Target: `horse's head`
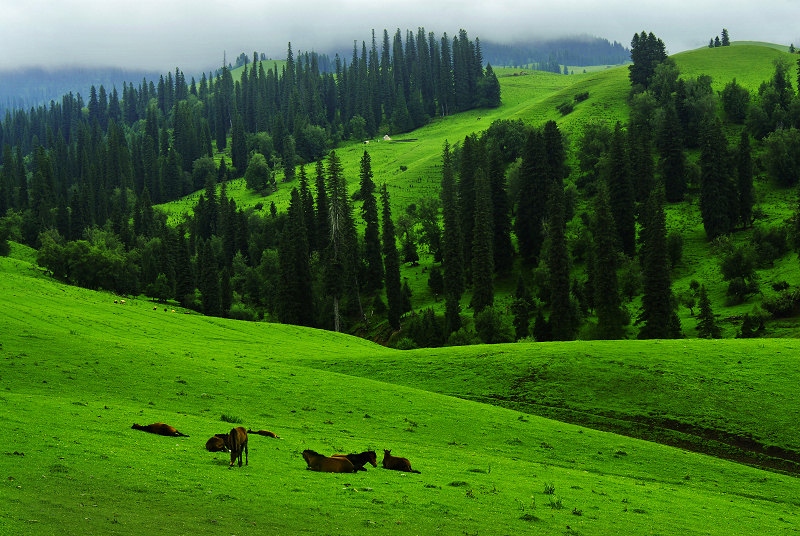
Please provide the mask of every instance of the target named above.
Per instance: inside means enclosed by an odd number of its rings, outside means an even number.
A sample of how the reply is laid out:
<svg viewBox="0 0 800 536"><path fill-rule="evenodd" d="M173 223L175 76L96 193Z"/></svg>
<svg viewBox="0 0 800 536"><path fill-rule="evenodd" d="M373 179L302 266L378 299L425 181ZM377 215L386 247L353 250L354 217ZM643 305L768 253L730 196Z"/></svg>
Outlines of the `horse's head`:
<svg viewBox="0 0 800 536"><path fill-rule="evenodd" d="M377 459L375 451L369 451L367 452L368 458L368 462L374 466L372 467L377 467L376 463Z"/></svg>

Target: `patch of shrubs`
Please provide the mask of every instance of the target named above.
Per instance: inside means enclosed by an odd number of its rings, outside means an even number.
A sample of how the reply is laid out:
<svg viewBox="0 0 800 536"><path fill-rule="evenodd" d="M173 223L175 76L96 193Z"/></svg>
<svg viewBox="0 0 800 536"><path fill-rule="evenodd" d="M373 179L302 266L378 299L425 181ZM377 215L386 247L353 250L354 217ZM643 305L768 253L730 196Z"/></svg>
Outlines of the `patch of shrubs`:
<svg viewBox="0 0 800 536"><path fill-rule="evenodd" d="M567 115L572 112L574 108L573 104L567 101L564 102L556 106L556 108L562 115L563 116Z"/></svg>
<svg viewBox="0 0 800 536"><path fill-rule="evenodd" d="M800 314L800 287L792 289L784 289L775 296L768 297L763 300L762 306L766 311L770 313L773 318L784 318L794 316Z"/></svg>
<svg viewBox="0 0 800 536"><path fill-rule="evenodd" d="M577 103L583 102L589 98L589 92L587 91L575 95L573 100Z"/></svg>
<svg viewBox="0 0 800 536"><path fill-rule="evenodd" d="M788 230L785 226L769 227L759 226L754 229L752 238L752 242L755 247L759 263L762 267L772 265L774 261L785 255L789 250Z"/></svg>

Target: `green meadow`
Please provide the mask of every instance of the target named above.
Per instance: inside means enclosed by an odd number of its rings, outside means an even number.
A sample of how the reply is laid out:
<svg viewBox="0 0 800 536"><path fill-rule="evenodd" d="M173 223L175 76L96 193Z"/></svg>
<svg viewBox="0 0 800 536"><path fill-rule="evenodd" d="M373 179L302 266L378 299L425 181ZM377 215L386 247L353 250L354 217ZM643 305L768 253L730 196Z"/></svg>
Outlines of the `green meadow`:
<svg viewBox="0 0 800 536"><path fill-rule="evenodd" d="M354 336L293 326L213 318L139 297L122 297L60 284L36 266L34 250L13 243L10 257L0 257L0 439L0 535L89 534L467 534L666 535L794 534L800 532L800 440L797 436L800 330L794 318L770 323L768 334L785 338L706 340L523 343L397 351ZM441 146L485 129L496 119L518 119L536 125L555 119L573 147L585 124L627 120L627 66L567 75L499 68L503 105L442 118L408 134L345 144L336 150L355 191L362 152L369 151L376 183L388 185L397 218L408 205L439 194ZM743 314L772 292L769 282L800 283L800 267L793 253L760 270L763 294L739 306L726 306L717 252L705 239L696 199L667 207L668 226L684 236L684 258L673 270L673 289L680 294L693 279L705 282L725 337L733 337ZM773 74L773 60L787 55L769 46L735 43L739 46L691 51L673 56L684 76L711 75L717 91L733 78L753 92ZM379 467L354 475L309 472L300 454L306 448L323 453L377 451ZM275 431L281 439L250 435L248 465L229 469L229 455L204 451L207 438L237 426ZM760 180L756 185L762 224L779 224L793 214L797 196ZM240 207L286 208L293 183L283 183L268 197L257 196L238 178L225 186ZM415 309L439 305L427 289L428 254L419 267L403 266ZM409 458L418 475L381 469L382 449ZM160 207L175 224L191 212L200 192ZM162 437L133 430L130 425L166 422L191 437ZM586 91L590 96L563 117L555 107ZM498 303L504 308L514 281L497 281ZM696 321L684 306L679 315L690 338ZM735 233L734 241L749 241L753 231Z"/></svg>
<svg viewBox="0 0 800 536"><path fill-rule="evenodd" d="M345 335L299 327L208 318L134 298L115 304L116 295L66 286L51 280L30 262L31 251L16 245L10 258L0 258L2 426L0 525L4 534L266 534L433 534L788 534L800 531L800 482L795 476L530 414L536 404L631 419L643 414L668 416L708 427L721 426L789 448L798 448L790 417L797 402L796 342L782 341L719 345L690 341L524 344L401 352ZM356 475L308 472L300 453L307 447L327 454L372 449L407 457L420 475L374 468ZM205 439L238 425L277 432L281 440L250 435L248 465L229 469L227 454L205 452ZM133 423L167 422L190 438L162 437L130 429ZM504 406L503 399L519 393L519 409Z"/></svg>

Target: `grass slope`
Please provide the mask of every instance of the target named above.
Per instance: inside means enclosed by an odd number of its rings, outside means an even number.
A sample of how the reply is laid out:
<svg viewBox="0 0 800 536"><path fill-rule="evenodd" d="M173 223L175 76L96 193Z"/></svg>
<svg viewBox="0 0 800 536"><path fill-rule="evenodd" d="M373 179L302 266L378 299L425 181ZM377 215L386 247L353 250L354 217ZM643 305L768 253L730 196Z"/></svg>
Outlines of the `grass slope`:
<svg viewBox="0 0 800 536"><path fill-rule="evenodd" d="M288 326L240 322L154 310L151 302L130 298L125 305L112 303L115 296L57 284L30 264L27 250L15 248L13 258L0 258L0 364L3 448L0 454L0 523L7 534L250 534L279 533L505 534L529 531L545 534L786 534L800 531L800 480L680 450L536 417L512 410L395 384L438 367L439 373L422 380L431 391L473 391L503 390L502 373L519 366L481 347L401 353L349 336ZM394 454L409 457L420 476L375 469L354 476L307 472L299 453L306 447L325 452L391 448ZM284 439L250 438L249 466L227 470L227 456L203 451L204 440L233 426L220 418L274 431ZM613 367L611 356L635 373L648 355L670 375L679 375L681 358L676 352L614 343L605 350L597 343L586 352L601 354L600 367ZM132 423L168 422L191 438L165 438L129 429ZM530 359L561 359L565 345L521 346ZM759 410L764 419L775 417L789 401L766 396ZM711 397L706 412L736 419L743 405L716 407ZM553 377L538 380L557 388L560 381ZM737 371L717 371L735 381ZM323 357L329 370L317 369Z"/></svg>

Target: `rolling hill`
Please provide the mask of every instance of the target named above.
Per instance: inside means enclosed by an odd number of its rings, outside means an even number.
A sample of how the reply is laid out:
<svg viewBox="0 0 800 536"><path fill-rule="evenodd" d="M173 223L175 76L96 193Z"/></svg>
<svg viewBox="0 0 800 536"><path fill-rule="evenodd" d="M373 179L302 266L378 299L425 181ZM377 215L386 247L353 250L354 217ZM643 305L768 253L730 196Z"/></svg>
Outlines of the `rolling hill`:
<svg viewBox="0 0 800 536"><path fill-rule="evenodd" d="M730 384L740 395L755 386L759 407L724 403L717 392L695 393L684 380L682 395L705 402L701 410L707 417L753 424L753 413L787 433L780 416L797 402L793 389L772 397L761 391L774 375L762 369L778 351L786 352L772 366L787 369L791 344L743 348L740 355L719 357L696 347L685 356L681 341L629 347L624 343L597 343L590 348L558 344L455 348L412 352L390 350L357 338L307 328L209 318L167 310L139 298L120 303L117 296L62 285L46 277L29 261L30 253L16 245L10 258L0 258L1 362L4 449L0 458L3 527L10 534L159 534L368 533L418 534L431 532L501 534L522 532L582 534L786 534L800 530L797 511L800 482L794 477L448 395L501 394L519 366L561 362L575 374L587 369L578 357L585 353L596 366L584 379L621 367L626 371L607 383L609 393L653 393L643 404L655 412L675 411L674 378L698 377ZM393 454L410 458L419 475L370 468L366 473L334 475L307 471L300 454L306 447L323 452L391 449ZM248 466L229 469L227 455L204 452L205 439L238 424L275 431L282 439L250 436ZM554 370L539 381L565 390L576 404L589 394L586 387ZM132 423L168 422L190 438L161 437L130 429ZM643 359L661 362L664 383L631 385L650 374ZM636 405L607 395L605 402L621 413ZM748 375L730 362L740 356Z"/></svg>

